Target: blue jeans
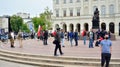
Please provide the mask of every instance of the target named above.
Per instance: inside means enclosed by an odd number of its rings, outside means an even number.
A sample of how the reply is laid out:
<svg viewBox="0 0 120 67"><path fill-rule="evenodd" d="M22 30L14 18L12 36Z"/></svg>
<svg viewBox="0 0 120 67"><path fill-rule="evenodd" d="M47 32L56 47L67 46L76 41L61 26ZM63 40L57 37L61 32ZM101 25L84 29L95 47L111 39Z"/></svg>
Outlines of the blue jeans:
<svg viewBox="0 0 120 67"><path fill-rule="evenodd" d="M72 44L73 38L70 38L71 47L73 43Z"/></svg>
<svg viewBox="0 0 120 67"><path fill-rule="evenodd" d="M61 38L61 45L64 46L64 38Z"/></svg>
<svg viewBox="0 0 120 67"><path fill-rule="evenodd" d="M84 44L85 46L86 44L86 36L83 36Z"/></svg>
<svg viewBox="0 0 120 67"><path fill-rule="evenodd" d="M93 48L93 39L91 37L89 40L89 48Z"/></svg>

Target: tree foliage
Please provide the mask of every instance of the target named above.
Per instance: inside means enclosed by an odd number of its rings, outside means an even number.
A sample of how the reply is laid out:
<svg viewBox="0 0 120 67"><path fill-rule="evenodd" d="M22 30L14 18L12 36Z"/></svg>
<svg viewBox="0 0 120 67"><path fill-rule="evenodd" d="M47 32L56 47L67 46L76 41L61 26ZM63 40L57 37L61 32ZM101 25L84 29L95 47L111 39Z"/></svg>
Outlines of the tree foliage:
<svg viewBox="0 0 120 67"><path fill-rule="evenodd" d="M13 15L12 17L11 15L10 22L12 30L12 31L17 32L19 32L20 28L22 31L29 32L30 32L30 31L27 26L28 25L23 23L23 19L19 16Z"/></svg>
<svg viewBox="0 0 120 67"><path fill-rule="evenodd" d="M12 31L17 32L22 28L23 20L21 17L14 15L12 17L11 15L10 22L12 30Z"/></svg>
<svg viewBox="0 0 120 67"><path fill-rule="evenodd" d="M24 33L25 32L29 33L30 32L30 28L29 30L27 24L23 24L21 29Z"/></svg>
<svg viewBox="0 0 120 67"><path fill-rule="evenodd" d="M42 13L38 16L40 17L35 17L32 19L32 23L33 21L35 31L37 32L38 30L39 25L42 26L43 31L44 30L52 28L51 27L51 23L50 19L51 21L51 16L52 12L50 11L48 7L47 7L44 12L45 13Z"/></svg>

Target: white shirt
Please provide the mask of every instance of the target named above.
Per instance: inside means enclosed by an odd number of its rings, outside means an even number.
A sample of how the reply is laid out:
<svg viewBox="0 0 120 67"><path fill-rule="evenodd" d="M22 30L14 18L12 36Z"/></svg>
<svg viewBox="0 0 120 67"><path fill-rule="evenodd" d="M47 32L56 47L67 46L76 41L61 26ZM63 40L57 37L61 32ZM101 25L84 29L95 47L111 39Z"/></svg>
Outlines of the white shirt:
<svg viewBox="0 0 120 67"><path fill-rule="evenodd" d="M15 33L11 32L11 35L14 40L14 34Z"/></svg>

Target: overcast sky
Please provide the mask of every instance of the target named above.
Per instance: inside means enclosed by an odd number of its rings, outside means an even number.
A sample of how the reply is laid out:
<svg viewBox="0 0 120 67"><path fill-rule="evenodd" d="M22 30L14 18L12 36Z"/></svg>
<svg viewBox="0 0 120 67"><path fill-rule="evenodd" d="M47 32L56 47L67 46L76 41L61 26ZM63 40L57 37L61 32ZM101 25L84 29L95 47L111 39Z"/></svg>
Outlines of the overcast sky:
<svg viewBox="0 0 120 67"><path fill-rule="evenodd" d="M19 12L30 13L30 14L32 17L38 15L42 12L44 11L44 9L48 6L52 11L52 7L53 3L52 5L52 0L0 0L0 16L5 15L11 15L15 14Z"/></svg>

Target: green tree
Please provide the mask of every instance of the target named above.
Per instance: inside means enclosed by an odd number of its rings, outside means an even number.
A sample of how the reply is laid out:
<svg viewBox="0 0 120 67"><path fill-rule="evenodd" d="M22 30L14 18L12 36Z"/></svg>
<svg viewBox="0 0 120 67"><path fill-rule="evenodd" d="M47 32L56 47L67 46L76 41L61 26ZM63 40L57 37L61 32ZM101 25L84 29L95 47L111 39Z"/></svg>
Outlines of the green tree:
<svg viewBox="0 0 120 67"><path fill-rule="evenodd" d="M14 32L18 32L22 27L23 23L23 19L21 17L14 15L12 17L11 15L10 24L11 22L11 27Z"/></svg>
<svg viewBox="0 0 120 67"><path fill-rule="evenodd" d="M25 32L29 33L30 31L27 26L27 24L23 24L21 29L24 33Z"/></svg>
<svg viewBox="0 0 120 67"><path fill-rule="evenodd" d="M51 16L52 12L50 11L48 7L47 7L43 13L41 13L39 17L34 17L32 20L32 21L34 25L35 30L37 33L39 25L42 26L43 31L44 30L52 28L51 27Z"/></svg>
<svg viewBox="0 0 120 67"><path fill-rule="evenodd" d="M35 31L37 32L39 24L38 23L38 19L39 18L36 17L32 18L32 23L33 21Z"/></svg>

